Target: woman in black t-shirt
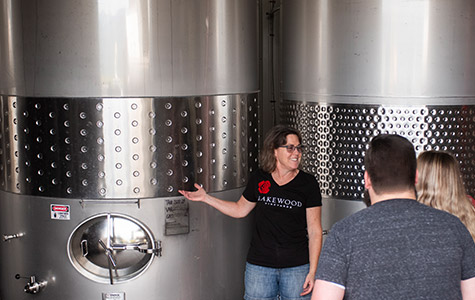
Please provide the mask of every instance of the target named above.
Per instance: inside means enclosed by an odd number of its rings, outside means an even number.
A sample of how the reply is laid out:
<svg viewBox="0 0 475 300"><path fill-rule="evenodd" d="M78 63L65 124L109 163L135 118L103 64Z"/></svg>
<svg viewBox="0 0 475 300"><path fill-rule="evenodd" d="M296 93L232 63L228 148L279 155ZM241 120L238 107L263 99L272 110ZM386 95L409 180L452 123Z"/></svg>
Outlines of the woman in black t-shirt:
<svg viewBox="0 0 475 300"><path fill-rule="evenodd" d="M200 185L195 184L197 191L178 191L189 200L205 202L225 214L237 218L246 217L255 207L256 213L256 222L247 258L245 280L245 300L268 299L299 299L310 299L310 294L313 289L318 260L322 243L321 210L321 196L319 186L315 177L298 169L300 164L303 148L301 135L296 129L278 125L271 129L266 138L260 156L260 169L252 173L244 193L237 202L227 201L208 195Z"/></svg>

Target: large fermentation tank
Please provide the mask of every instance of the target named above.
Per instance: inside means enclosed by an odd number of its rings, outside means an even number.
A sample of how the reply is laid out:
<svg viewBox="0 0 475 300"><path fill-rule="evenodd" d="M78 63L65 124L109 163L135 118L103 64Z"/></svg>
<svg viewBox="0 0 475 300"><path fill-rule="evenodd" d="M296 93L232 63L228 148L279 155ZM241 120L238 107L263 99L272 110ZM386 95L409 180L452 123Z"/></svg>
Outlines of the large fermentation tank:
<svg viewBox="0 0 475 300"><path fill-rule="evenodd" d="M257 2L252 0L148 0L59 1L0 0L0 234L0 299L167 299L240 299L243 293L243 274L252 218L232 219L203 204L189 202L179 195L177 189L192 189L194 182L202 183L208 191L222 198L237 200L247 180L247 173L256 167L258 104L258 11Z"/></svg>
<svg viewBox="0 0 475 300"><path fill-rule="evenodd" d="M407 137L415 146L417 152L432 149L453 152L459 160L468 193L475 194L475 55L475 2L468 0L364 0L326 0L304 1L282 0L282 101L280 109L283 120L302 130L305 142L309 147L303 161L305 169L318 177L325 198L323 214L324 229L328 229L335 221L363 207L359 200L363 197L363 160L365 148L370 139L380 133L396 133Z"/></svg>

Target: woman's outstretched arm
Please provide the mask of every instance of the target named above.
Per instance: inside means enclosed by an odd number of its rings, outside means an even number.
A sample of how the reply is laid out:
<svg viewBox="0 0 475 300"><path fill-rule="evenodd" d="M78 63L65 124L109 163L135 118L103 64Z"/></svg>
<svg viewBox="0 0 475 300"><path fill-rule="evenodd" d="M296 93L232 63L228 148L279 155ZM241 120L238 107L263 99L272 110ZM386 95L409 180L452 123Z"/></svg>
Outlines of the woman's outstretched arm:
<svg viewBox="0 0 475 300"><path fill-rule="evenodd" d="M236 218L242 218L248 215L251 210L255 207L256 203L251 202L247 200L242 196L240 198L237 202L231 201L222 200L212 196L208 195L204 188L199 185L195 183L196 191L189 191L179 190L178 192L191 201L204 202L218 210L224 214Z"/></svg>

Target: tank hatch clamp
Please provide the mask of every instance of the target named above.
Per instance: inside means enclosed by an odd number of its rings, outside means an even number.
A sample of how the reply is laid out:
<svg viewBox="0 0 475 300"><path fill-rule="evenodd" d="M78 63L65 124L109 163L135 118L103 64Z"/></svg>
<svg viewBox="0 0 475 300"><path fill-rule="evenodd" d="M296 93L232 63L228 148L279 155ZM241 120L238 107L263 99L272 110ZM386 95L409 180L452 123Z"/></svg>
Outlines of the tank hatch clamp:
<svg viewBox="0 0 475 300"><path fill-rule="evenodd" d="M161 241L154 241L154 244L152 248L148 248L148 243L143 243L121 244L111 244L110 250L133 250L141 252L139 253L149 254L153 254L159 257L161 256L162 249L161 245Z"/></svg>
<svg viewBox="0 0 475 300"><path fill-rule="evenodd" d="M16 274L15 277L16 279L25 278L29 278L29 281L24 288L24 292L27 293L31 294L35 294L39 293L42 289L46 287L47 283L47 281L36 281L36 276L33 275L29 277L23 277L19 275L21 274Z"/></svg>

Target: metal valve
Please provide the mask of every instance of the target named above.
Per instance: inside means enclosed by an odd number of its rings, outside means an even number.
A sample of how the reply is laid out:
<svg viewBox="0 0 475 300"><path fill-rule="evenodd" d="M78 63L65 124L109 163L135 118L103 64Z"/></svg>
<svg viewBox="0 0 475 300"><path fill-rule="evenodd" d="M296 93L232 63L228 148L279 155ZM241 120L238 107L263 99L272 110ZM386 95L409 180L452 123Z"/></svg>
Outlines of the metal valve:
<svg viewBox="0 0 475 300"><path fill-rule="evenodd" d="M20 233L14 234L4 234L3 237L3 241L9 241L9 240L23 237L26 234L21 232Z"/></svg>
<svg viewBox="0 0 475 300"><path fill-rule="evenodd" d="M42 289L46 287L47 283L47 281L36 281L36 276L33 275L29 277L29 283L28 281L26 285L24 288L24 292L31 294L35 294L39 293ZM15 277L17 279L24 278L28 278L28 277L23 277L18 274L16 274Z"/></svg>

